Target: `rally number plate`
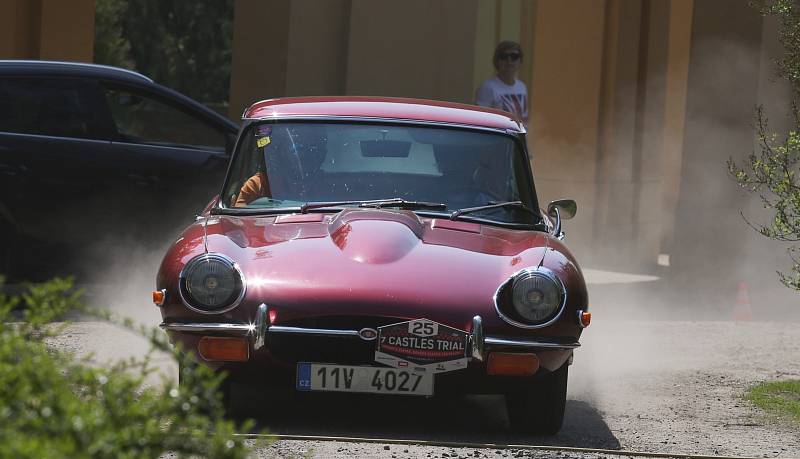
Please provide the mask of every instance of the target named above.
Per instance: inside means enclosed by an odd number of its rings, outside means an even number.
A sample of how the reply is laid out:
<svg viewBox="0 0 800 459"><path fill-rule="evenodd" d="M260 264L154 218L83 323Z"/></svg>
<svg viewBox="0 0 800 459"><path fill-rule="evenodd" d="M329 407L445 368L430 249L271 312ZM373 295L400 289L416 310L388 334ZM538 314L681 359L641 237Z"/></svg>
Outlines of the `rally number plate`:
<svg viewBox="0 0 800 459"><path fill-rule="evenodd" d="M350 392L429 396L433 395L434 374L430 373L419 373L408 370L363 366L350 366L314 363L298 363L296 387L298 391L321 391Z"/></svg>

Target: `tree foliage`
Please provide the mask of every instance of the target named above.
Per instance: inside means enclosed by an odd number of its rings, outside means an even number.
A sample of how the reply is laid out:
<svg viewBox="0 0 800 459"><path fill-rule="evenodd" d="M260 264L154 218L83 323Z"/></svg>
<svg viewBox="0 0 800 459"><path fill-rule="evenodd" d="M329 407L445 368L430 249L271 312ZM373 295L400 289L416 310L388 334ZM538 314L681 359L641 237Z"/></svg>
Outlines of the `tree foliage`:
<svg viewBox="0 0 800 459"><path fill-rule="evenodd" d="M0 458L153 458L169 453L184 457L243 458L248 453L242 439L234 436L234 424L224 419L222 402L217 389L221 376L202 366L197 365L184 355L173 351L161 330L143 330L155 350L173 353L185 368L181 375L187 383L179 386L165 379L161 388L146 388L142 384L145 377L154 371L150 366L150 356L123 361L102 370L69 354L48 348L44 340L60 331L51 322L71 311L87 311L69 280L58 280L32 287L24 294L17 296L0 295L0 446ZM135 328L130 322L120 322L124 327ZM24 304L23 313L14 310ZM108 313L93 311L109 318Z"/></svg>
<svg viewBox="0 0 800 459"><path fill-rule="evenodd" d="M798 178L800 166L800 5L795 0L763 0L753 4L763 15L775 15L779 24L779 39L784 49L784 54L777 62L778 74L788 82L792 90L792 98L789 102L793 116L792 124L787 133L772 132L761 106L756 112L757 123L758 150L750 155L741 165L729 160L729 171L741 186L760 195L764 207L772 212L772 219L768 224L756 225L756 229L766 237L794 244L800 242L800 182ZM779 278L787 287L800 291L800 247L792 245L788 251L792 266L789 273L778 272Z"/></svg>
<svg viewBox="0 0 800 459"><path fill-rule="evenodd" d="M227 102L229 91L233 21L233 0L176 0L167 2L160 0L96 0L95 63L125 67L145 74L159 83L177 90L205 103Z"/></svg>

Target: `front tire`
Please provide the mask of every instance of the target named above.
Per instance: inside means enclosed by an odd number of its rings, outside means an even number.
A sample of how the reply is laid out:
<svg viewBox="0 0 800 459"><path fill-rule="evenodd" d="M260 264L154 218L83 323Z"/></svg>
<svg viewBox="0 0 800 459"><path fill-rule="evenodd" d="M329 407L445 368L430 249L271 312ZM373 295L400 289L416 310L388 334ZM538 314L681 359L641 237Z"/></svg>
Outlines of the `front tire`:
<svg viewBox="0 0 800 459"><path fill-rule="evenodd" d="M537 382L507 393L505 397L508 415L512 429L521 432L538 435L554 435L561 429L563 422L566 400L568 373L568 363L564 363L559 369Z"/></svg>

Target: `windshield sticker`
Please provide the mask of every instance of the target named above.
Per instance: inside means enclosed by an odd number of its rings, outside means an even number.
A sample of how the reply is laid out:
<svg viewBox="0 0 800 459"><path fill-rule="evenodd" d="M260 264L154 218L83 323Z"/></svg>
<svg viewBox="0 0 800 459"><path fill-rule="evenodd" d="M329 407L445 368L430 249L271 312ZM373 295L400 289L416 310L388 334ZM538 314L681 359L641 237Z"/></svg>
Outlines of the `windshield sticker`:
<svg viewBox="0 0 800 459"><path fill-rule="evenodd" d="M266 136L268 137L264 137L257 139L257 146L258 148L262 148L268 145L271 141L270 137Z"/></svg>

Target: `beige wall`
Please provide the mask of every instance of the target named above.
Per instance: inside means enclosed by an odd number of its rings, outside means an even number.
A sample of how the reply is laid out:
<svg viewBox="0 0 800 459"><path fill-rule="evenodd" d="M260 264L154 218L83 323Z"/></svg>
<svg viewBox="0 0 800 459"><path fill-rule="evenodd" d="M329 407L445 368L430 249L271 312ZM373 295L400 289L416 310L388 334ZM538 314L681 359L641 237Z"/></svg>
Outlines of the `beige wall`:
<svg viewBox="0 0 800 459"><path fill-rule="evenodd" d="M0 58L9 59L39 59L92 62L93 58L94 30L94 0L3 0L0 4Z"/></svg>
<svg viewBox="0 0 800 459"><path fill-rule="evenodd" d="M351 12L346 94L414 97L461 102L471 102L473 90L472 83L474 49L474 36L477 23L477 0L442 0L434 2L426 0L408 0L401 2L390 0L353 0Z"/></svg>
<svg viewBox="0 0 800 459"><path fill-rule="evenodd" d="M234 14L234 41L231 71L229 117L235 120L240 119L243 109L257 100L286 96L290 19L290 0L236 0Z"/></svg>
<svg viewBox="0 0 800 459"><path fill-rule="evenodd" d="M752 151L754 109L757 99L763 21L760 15L744 1L714 0L699 0L694 2L686 104L680 189L671 262L674 272L680 274L680 285L688 289L702 288L712 282L720 293L717 299L731 301L746 268L759 266L758 261L745 258L744 242L753 234L739 214L750 196L734 183L727 171L726 163L729 158L742 158ZM722 8L727 14L720 15Z"/></svg>
<svg viewBox="0 0 800 459"><path fill-rule="evenodd" d="M531 115L529 144L532 151L537 190L542 204L558 198L575 198L579 204L578 214L566 227L570 245L576 253L584 254L590 251L595 206L595 181L597 165L601 84L602 75L605 1L566 0L562 1L539 1L536 7L532 58L533 64L530 87Z"/></svg>
<svg viewBox="0 0 800 459"><path fill-rule="evenodd" d="M659 252L667 256L671 254L680 179L685 121L692 22L694 0L672 0L670 4L668 34L663 132L663 148L662 199L660 225L661 241L659 245Z"/></svg>
<svg viewBox="0 0 800 459"><path fill-rule="evenodd" d="M291 96L300 95L322 95L343 94L346 87L346 73L348 58L348 41L350 25L351 4L350 0L292 0L288 51L287 82L286 94Z"/></svg>

